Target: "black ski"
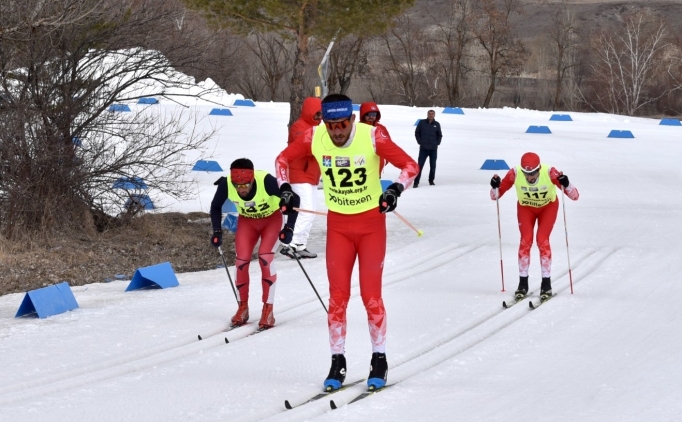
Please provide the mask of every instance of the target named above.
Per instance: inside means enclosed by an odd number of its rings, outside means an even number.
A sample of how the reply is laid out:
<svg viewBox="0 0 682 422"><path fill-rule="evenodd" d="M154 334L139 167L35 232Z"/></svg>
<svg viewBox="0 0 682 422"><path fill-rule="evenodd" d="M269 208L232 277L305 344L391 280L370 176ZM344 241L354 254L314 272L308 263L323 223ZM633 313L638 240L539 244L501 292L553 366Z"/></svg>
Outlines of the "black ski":
<svg viewBox="0 0 682 422"><path fill-rule="evenodd" d="M527 298L533 294L533 292L529 292L522 298L518 300L515 297L508 305L506 301L503 301L503 305L502 303L503 308L507 309L517 304Z"/></svg>
<svg viewBox="0 0 682 422"><path fill-rule="evenodd" d="M311 402L313 402L326 397L337 392L342 391L347 388L351 387L365 381L366 380L362 379L354 382L342 385L343 386L338 389L330 391L324 391L317 394L311 398L306 401L299 404L293 407L288 400L285 400L285 408L290 410L297 407L302 406Z"/></svg>
<svg viewBox="0 0 682 422"><path fill-rule="evenodd" d="M558 294L553 294L550 296L545 300L543 302L542 300L534 304L533 301L530 301L529 303L529 307L532 311L533 310L550 300L552 298L556 296Z"/></svg>
<svg viewBox="0 0 682 422"><path fill-rule="evenodd" d="M373 389L363 392L351 400L349 403L350 404L354 403L367 397L373 394L379 393L379 392L383 391L393 385L392 383L381 388ZM337 406L333 400L330 400L330 406L332 410L338 409L337 408Z"/></svg>

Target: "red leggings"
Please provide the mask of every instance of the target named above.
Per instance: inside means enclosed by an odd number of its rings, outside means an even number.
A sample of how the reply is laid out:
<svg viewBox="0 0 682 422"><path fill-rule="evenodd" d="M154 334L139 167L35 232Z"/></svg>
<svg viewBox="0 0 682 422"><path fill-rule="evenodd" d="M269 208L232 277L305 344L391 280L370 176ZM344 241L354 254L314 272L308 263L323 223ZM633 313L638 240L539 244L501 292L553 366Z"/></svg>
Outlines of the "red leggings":
<svg viewBox="0 0 682 422"><path fill-rule="evenodd" d="M517 214L521 238L518 252L519 276L528 276L528 272L530 263L530 250L533 243L533 234L536 221L538 226L536 239L540 253L541 272L543 277L551 277L551 262L552 258L550 242L549 240L557 215L559 202L557 198L556 200L542 207L538 208L527 206L523 206L517 203Z"/></svg>
<svg viewBox="0 0 682 422"><path fill-rule="evenodd" d="M383 266L386 248L386 216L375 208L362 213L349 215L329 212L327 218L327 233L326 260L330 294L328 322L330 345L332 354L344 353L347 321L346 310L350 296L352 271L357 257L359 264L359 281L362 300L367 313L373 352L385 353L386 333L386 318L382 295L382 282Z"/></svg>
<svg viewBox="0 0 682 422"><path fill-rule="evenodd" d="M249 266L254 248L259 238L261 239L258 254L262 277L262 302L272 304L274 300L276 276L276 271L273 265L274 253L279 243L278 236L282 226L282 215L279 211L265 218L251 218L238 216L238 227L235 237L236 265L237 271L236 284L241 302L248 301L249 293Z"/></svg>

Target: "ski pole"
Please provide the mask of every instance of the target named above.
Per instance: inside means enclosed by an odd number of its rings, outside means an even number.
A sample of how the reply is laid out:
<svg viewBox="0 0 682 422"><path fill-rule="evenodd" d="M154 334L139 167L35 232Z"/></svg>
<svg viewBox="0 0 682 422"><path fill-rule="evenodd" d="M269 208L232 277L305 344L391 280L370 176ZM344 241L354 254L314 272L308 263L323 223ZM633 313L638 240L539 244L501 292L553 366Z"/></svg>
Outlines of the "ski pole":
<svg viewBox="0 0 682 422"><path fill-rule="evenodd" d="M567 252L568 268L569 274L569 278L571 294L574 294L573 287L573 283L571 266L570 259L569 247L568 238L566 218L565 203L564 187L562 185L562 202L563 214L565 233Z"/></svg>
<svg viewBox="0 0 682 422"><path fill-rule="evenodd" d="M502 284L502 292L505 292L504 282L503 261L502 253L501 230L500 220L499 197L499 188L495 188L496 196L497 215L498 231L499 248L500 256L500 264Z"/></svg>
<svg viewBox="0 0 682 422"><path fill-rule="evenodd" d="M413 225L405 218L401 215L395 211L393 211L393 215L394 214L404 223L410 228L415 231L418 237L420 237L423 235L423 231L418 229ZM299 212L309 213L317 215L326 216L327 214L323 212L304 209L299 208L295 208L293 209Z"/></svg>
<svg viewBox="0 0 682 422"><path fill-rule="evenodd" d="M236 290L235 288L224 257L221 247L219 245L218 250L219 250L222 261L226 270L227 275L234 294L236 300L239 305L239 300L237 296Z"/></svg>
<svg viewBox="0 0 682 422"><path fill-rule="evenodd" d="M300 212L301 212L318 215L325 216L327 215L327 213L319 211L316 211L298 208L294 207L294 210Z"/></svg>
<svg viewBox="0 0 682 422"><path fill-rule="evenodd" d="M396 211L393 211L393 215L394 214L404 223L410 228L416 232L418 237L420 237L423 235L423 231L418 229L413 225L406 219Z"/></svg>
<svg viewBox="0 0 682 422"><path fill-rule="evenodd" d="M304 268L294 248L292 252L297 262L311 286L321 303L327 314L329 312L328 311L318 292Z"/></svg>

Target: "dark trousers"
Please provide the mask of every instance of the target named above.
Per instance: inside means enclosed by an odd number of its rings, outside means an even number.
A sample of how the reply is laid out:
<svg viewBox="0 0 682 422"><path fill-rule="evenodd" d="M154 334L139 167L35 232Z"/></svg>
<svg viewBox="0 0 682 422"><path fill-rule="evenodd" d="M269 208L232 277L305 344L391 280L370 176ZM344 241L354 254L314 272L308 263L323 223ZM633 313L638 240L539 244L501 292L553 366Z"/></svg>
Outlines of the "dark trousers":
<svg viewBox="0 0 682 422"><path fill-rule="evenodd" d="M414 180L414 184L419 184L424 166L426 162L427 156L429 159L429 165L430 167L428 180L433 183L435 179L436 164L437 156L437 149L429 150L424 149L420 148L418 160L418 164L420 169L419 173Z"/></svg>

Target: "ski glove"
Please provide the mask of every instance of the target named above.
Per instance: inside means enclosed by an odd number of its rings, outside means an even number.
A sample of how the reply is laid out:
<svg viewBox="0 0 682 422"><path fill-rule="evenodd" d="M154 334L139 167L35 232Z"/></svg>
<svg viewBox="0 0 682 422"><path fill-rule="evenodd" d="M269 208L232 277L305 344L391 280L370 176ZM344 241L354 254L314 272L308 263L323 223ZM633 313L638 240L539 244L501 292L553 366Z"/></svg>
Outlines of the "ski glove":
<svg viewBox="0 0 682 422"><path fill-rule="evenodd" d="M379 210L381 213L385 213L394 211L397 206L397 200L401 193L404 189L403 185L398 183L393 183L384 191L379 199Z"/></svg>
<svg viewBox="0 0 682 422"><path fill-rule="evenodd" d="M501 181L500 177L498 175L494 175L491 179L490 184L493 189L495 189L499 188Z"/></svg>
<svg viewBox="0 0 682 422"><path fill-rule="evenodd" d="M211 245L217 248L221 246L222 244L222 231L220 230L215 230L211 238Z"/></svg>
<svg viewBox="0 0 682 422"><path fill-rule="evenodd" d="M285 226L279 233L279 239L281 243L289 245L293 239L293 231L291 227Z"/></svg>
<svg viewBox="0 0 682 422"><path fill-rule="evenodd" d="M297 194L292 191L291 186L287 183L283 183L280 188L280 204L279 204L281 212L285 215L291 215L297 212L293 209L300 207L300 198Z"/></svg>
<svg viewBox="0 0 682 422"><path fill-rule="evenodd" d="M567 176L563 174L559 176L558 177L557 179L561 185L565 188L567 188L569 185L569 180Z"/></svg>

